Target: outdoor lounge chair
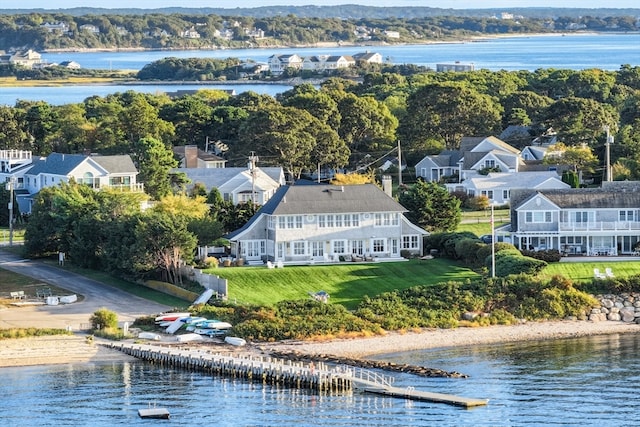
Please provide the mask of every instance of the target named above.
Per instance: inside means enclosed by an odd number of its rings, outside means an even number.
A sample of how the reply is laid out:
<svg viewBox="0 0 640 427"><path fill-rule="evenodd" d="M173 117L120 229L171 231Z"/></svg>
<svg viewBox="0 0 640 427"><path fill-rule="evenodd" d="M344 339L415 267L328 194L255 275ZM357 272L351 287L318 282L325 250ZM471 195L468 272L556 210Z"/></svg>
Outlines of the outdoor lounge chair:
<svg viewBox="0 0 640 427"><path fill-rule="evenodd" d="M599 279L605 279L606 277L606 275L600 272L601 271L597 268L594 268L594 278Z"/></svg>
<svg viewBox="0 0 640 427"><path fill-rule="evenodd" d="M615 277L614 273L613 273L611 268L607 268L606 267L605 272L606 277L611 278Z"/></svg>

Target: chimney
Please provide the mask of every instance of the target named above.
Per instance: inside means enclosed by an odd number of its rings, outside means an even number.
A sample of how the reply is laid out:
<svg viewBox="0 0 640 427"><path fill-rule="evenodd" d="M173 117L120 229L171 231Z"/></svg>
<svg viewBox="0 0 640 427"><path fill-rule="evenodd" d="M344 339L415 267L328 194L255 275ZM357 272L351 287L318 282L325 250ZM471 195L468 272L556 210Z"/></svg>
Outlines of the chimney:
<svg viewBox="0 0 640 427"><path fill-rule="evenodd" d="M185 145L184 150L184 168L198 168L198 149L197 145Z"/></svg>
<svg viewBox="0 0 640 427"><path fill-rule="evenodd" d="M383 190L389 197L393 197L392 194L392 177L389 175L383 175L382 178L382 184Z"/></svg>

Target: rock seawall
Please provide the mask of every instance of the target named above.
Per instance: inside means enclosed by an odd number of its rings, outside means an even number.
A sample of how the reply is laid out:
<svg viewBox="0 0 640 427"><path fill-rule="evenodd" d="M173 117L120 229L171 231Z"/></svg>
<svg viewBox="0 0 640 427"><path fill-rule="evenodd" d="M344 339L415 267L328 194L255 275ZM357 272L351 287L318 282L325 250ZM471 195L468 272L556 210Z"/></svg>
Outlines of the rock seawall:
<svg viewBox="0 0 640 427"><path fill-rule="evenodd" d="M623 293L616 295L612 294L598 295L595 296L599 303L599 305L591 309L590 313L588 313L588 319L592 321L620 321L628 323L633 323L640 324L640 293Z"/></svg>

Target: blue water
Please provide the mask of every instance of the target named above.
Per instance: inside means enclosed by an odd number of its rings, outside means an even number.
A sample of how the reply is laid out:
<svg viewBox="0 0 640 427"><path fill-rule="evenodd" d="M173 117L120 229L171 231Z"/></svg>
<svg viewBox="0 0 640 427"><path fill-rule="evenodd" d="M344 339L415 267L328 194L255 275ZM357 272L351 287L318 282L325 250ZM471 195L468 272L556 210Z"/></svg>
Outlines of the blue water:
<svg viewBox="0 0 640 427"><path fill-rule="evenodd" d="M394 46L326 48L308 48L182 51L108 52L96 53L44 53L43 58L49 62L76 61L86 68L97 69L120 69L139 70L147 64L169 56L180 57L202 57L225 58L232 57L264 62L273 54L297 53L303 56L323 54L352 54L368 50L381 53L386 60L395 64L415 64L435 68L437 63L448 63L456 61L474 63L477 69L502 70L524 70L533 71L540 68L563 68L576 70L594 68L617 71L623 63L635 66L640 65L640 33L625 34L605 34L526 36L460 43ZM173 92L179 89L197 89L206 88L235 89L237 94L249 90L263 94L274 95L288 89L288 86L272 85L245 85L201 86L197 85L171 86L161 85L125 86L121 85L105 86L87 85L79 86L23 88L0 87L0 105L14 105L17 100L42 100L54 105L80 102L92 95L104 96L113 93L134 90L147 93Z"/></svg>
<svg viewBox="0 0 640 427"><path fill-rule="evenodd" d="M417 389L490 399L489 405L472 409L357 393L342 395L317 395L309 392L216 377L204 374L158 367L142 362L117 364L8 368L1 369L0 393L3 397L0 414L3 426L104 426L141 424L148 425L201 426L513 426L593 426L636 425L640 422L640 401L635 390L640 378L640 333L503 345L481 346L390 354L377 358L462 372L471 376L466 379L433 379L395 373L397 387L412 386ZM137 410L152 404L167 408L173 416L169 421L139 420Z"/></svg>
<svg viewBox="0 0 640 427"><path fill-rule="evenodd" d="M250 59L259 62L267 62L268 58L275 54L297 53L303 57L322 54L339 55L350 55L367 50L380 53L386 61L396 64L414 64L435 68L437 63L447 63L457 61L474 63L476 67L492 70L527 70L532 71L539 68L562 68L575 69L598 68L608 70L618 70L622 64L640 65L640 33L618 34L582 34L508 37L469 42L416 45L388 46L357 46L325 48L234 49L226 50L215 50L120 52L86 53L43 53L42 58L50 62L60 62L66 60L72 60L80 63L82 67L96 69L120 69L139 70L147 64L166 57L175 57L184 58L193 57Z"/></svg>

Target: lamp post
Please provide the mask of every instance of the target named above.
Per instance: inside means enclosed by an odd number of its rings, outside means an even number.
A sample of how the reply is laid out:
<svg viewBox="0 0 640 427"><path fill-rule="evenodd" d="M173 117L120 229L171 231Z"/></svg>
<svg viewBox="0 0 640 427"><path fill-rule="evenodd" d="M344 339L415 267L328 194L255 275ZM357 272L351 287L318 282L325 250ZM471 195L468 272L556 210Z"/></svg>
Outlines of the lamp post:
<svg viewBox="0 0 640 427"><path fill-rule="evenodd" d="M611 171L610 156L610 146L614 141L614 137L610 133L610 128L607 124L603 128L606 132L605 152L606 172L605 180L608 182L612 181Z"/></svg>

